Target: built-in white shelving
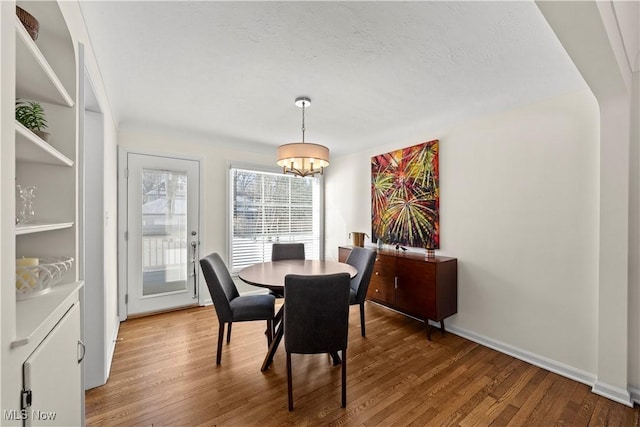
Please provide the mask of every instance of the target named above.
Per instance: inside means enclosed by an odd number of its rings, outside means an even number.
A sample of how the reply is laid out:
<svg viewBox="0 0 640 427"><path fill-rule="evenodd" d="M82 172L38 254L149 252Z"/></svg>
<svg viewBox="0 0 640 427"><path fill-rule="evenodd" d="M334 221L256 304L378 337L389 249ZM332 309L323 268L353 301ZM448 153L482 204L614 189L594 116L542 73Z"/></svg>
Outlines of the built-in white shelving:
<svg viewBox="0 0 640 427"><path fill-rule="evenodd" d="M50 145L17 121L15 122L16 130L16 160L20 161L29 162L49 164L71 167L75 164L73 161Z"/></svg>
<svg viewBox="0 0 640 427"><path fill-rule="evenodd" d="M27 32L17 16L15 19L16 35L16 69L19 70L16 74L16 96L21 98L34 99L46 102L72 107L74 103L73 99L69 94L45 57Z"/></svg>
<svg viewBox="0 0 640 427"><path fill-rule="evenodd" d="M50 231L64 229L73 227L74 222L59 222L55 223L38 223L20 224L16 225L16 235L20 235Z"/></svg>
<svg viewBox="0 0 640 427"><path fill-rule="evenodd" d="M3 42L0 65L3 89L9 84L8 78L15 78L15 97L43 104L52 138L50 144L16 121L12 109L3 109L0 118L3 130L14 128L8 135L3 131L1 163L5 190L18 184L37 187L38 191L37 211L42 215L35 224L14 224L14 214L4 215L0 229L3 249L15 244L15 252L8 250L2 261L3 278L14 283L4 283L1 290L2 328L0 351L2 382L1 408L20 408L18 398L26 390L36 396L30 410L55 410L57 425L83 425L83 389L82 366L77 357L82 354L81 303L80 293L83 286L78 266L81 262L79 219L79 192L82 187L82 176L78 169L80 148L79 143L77 100L78 67L75 49L77 45L71 35L59 1L34 1L20 0L1 8L0 38ZM74 265L48 292L33 294L30 298L17 300L16 282L14 258L69 256L75 260ZM37 42L33 41L14 12L17 5L39 21L39 34ZM2 207L20 207L14 191L3 191ZM15 40L15 49L4 49L6 40ZM7 419L7 424L18 425L17 418Z"/></svg>

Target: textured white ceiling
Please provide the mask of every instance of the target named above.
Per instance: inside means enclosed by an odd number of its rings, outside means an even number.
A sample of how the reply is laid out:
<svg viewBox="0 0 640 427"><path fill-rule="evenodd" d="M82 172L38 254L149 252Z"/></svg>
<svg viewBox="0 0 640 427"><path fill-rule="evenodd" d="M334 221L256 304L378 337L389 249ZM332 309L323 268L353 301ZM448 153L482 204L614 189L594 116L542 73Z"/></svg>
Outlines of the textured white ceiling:
<svg viewBox="0 0 640 427"><path fill-rule="evenodd" d="M335 156L394 142L410 145L438 135L421 135L427 127L438 126L587 87L534 3L529 1L469 2L121 2L81 1L81 7L116 119L122 125L151 126L210 135L212 142L236 141L263 144L269 148L301 139L301 110L293 105L296 96L307 95L313 100L306 116L306 140L327 145Z"/></svg>

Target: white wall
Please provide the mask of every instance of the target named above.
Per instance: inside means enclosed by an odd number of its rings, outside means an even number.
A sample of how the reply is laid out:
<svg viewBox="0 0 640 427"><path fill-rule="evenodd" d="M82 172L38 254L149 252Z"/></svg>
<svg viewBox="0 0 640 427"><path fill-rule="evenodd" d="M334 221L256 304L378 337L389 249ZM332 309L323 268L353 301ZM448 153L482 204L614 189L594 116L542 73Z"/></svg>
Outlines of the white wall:
<svg viewBox="0 0 640 427"><path fill-rule="evenodd" d="M567 365L577 377L589 378L596 370L598 255L599 112L594 96L589 92L578 92L547 100L522 108L470 121L445 130L424 129L424 134L413 140L397 141L340 159L333 158L326 177L327 258L337 258L337 245L348 243L347 232L353 230L370 230L370 156L433 139L440 139L440 188L441 250L436 252L458 258L458 314L447 320L448 325L549 361L556 366Z"/></svg>
<svg viewBox="0 0 640 427"><path fill-rule="evenodd" d="M638 303L637 230L638 216L635 204L637 200L637 159L628 160L637 154L638 141L637 126L638 88L636 83L639 64L640 10L637 4L627 5L610 0L594 2L558 2L538 1L537 5L597 99L600 110L600 178L598 324L597 359L597 378L592 390L598 394L632 407L632 398L640 403L640 391L637 387L638 357L638 326L633 323L638 313Z"/></svg>
<svg viewBox="0 0 640 427"><path fill-rule="evenodd" d="M105 384L107 377L107 366L110 362L106 356L112 346L111 337L106 335L106 308L104 303L107 293L104 287L104 247L103 243L104 229L104 196L103 192L104 180L103 114L87 111L84 114L84 152L83 156L84 180L84 268L84 302L85 306L84 315L84 342L86 346L86 354L84 360L84 382L86 390ZM93 90L88 87L84 90Z"/></svg>

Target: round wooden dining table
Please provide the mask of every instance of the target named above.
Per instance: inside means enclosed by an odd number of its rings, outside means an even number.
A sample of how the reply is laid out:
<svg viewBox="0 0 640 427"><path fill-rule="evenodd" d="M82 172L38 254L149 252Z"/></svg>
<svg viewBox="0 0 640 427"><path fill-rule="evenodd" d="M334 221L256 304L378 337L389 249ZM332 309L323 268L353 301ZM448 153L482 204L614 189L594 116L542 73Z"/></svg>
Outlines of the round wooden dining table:
<svg viewBox="0 0 640 427"><path fill-rule="evenodd" d="M285 276L289 274L308 275L324 275L340 273L349 273L352 278L356 276L357 270L352 266L348 264L334 261L316 260L280 260L255 264L242 269L238 274L240 279L249 284L270 289L277 292L282 292L284 288Z"/></svg>
<svg viewBox="0 0 640 427"><path fill-rule="evenodd" d="M282 260L276 261L260 263L249 266L239 271L238 275L240 279L249 284L270 289L281 295L284 294L285 278L288 274L309 275L324 275L342 273L349 273L352 279L358 274L357 269L348 264L334 261L316 260ZM271 364L276 351L283 336L284 330L281 318L277 325L274 336L260 371L266 371ZM333 355L334 361L339 362L337 355Z"/></svg>

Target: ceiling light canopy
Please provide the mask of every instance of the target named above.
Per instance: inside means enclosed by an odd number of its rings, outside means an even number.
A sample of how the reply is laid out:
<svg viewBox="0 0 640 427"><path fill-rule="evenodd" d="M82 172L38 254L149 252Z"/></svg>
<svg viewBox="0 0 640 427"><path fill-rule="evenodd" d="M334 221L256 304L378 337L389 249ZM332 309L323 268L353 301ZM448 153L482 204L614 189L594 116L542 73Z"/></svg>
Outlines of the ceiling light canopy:
<svg viewBox="0 0 640 427"><path fill-rule="evenodd" d="M311 105L309 97L300 97L295 100L295 105L302 108L302 142L298 142L286 144L279 146L277 150L277 164L283 168L283 173L297 175L302 177L311 176L318 174L323 174L323 168L329 165L329 150L327 147L317 144L305 142L305 108Z"/></svg>

